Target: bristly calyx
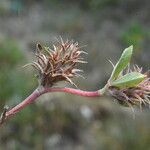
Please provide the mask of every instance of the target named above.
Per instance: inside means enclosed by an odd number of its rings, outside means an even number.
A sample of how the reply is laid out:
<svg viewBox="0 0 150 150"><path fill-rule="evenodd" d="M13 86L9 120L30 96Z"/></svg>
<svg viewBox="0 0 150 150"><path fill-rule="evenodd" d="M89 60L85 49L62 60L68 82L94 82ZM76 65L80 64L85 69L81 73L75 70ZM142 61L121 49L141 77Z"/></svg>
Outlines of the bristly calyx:
<svg viewBox="0 0 150 150"><path fill-rule="evenodd" d="M50 47L45 47L40 44L37 44L36 51L36 56L37 60L34 62L28 64L26 65L31 65L38 71L38 75L39 85L46 87L51 87L56 83L59 81L63 81L64 80L70 82L71 84L76 86L74 82L73 82L71 78L76 76L77 77L83 76L78 73L82 72L82 70L78 69L77 66L78 63L86 63L88 62L84 61L81 55L82 54L87 54L87 53L81 50L77 42L69 41L63 41L62 39L59 41L54 45L53 44L53 49L49 48Z"/></svg>

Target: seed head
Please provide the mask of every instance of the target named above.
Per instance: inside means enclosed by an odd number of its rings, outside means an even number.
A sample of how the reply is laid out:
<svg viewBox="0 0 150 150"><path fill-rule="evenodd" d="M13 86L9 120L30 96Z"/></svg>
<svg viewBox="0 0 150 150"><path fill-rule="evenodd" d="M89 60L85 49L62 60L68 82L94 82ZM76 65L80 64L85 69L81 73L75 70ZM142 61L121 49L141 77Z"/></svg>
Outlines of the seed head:
<svg viewBox="0 0 150 150"><path fill-rule="evenodd" d="M150 76L149 72L145 72L147 73L144 73L145 77L144 80L143 80L137 85L133 87L120 88L118 87L110 86L109 89L109 93L119 101L119 103L128 105L129 106L136 105L141 107L143 105L147 106L148 104L150 107ZM137 67L139 66L134 66L133 72L134 71L142 73L142 68ZM129 70L128 68L128 72L132 72L132 70Z"/></svg>
<svg viewBox="0 0 150 150"><path fill-rule="evenodd" d="M56 41L58 42L54 45L53 44L53 49L48 48L50 47L45 47L40 44L37 44L36 50L36 56L37 60L35 62L28 64L31 65L38 71L38 74L39 84L43 86L47 86L49 87L53 86L56 82L65 80L66 81L70 82L71 84L75 85L71 79L72 78L75 76L80 77L78 76L82 76L78 73L83 71L77 68L76 68L78 63L86 63L81 56L82 52L86 54L86 52L82 51L79 46L77 42L69 41L68 40L64 42L62 39L60 41Z"/></svg>

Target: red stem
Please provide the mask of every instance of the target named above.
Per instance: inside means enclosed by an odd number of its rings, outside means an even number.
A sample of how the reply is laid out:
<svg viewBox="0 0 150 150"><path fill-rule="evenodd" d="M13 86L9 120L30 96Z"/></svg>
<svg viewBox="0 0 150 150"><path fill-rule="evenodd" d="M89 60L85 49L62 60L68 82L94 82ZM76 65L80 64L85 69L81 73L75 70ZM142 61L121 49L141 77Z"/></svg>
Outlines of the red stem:
<svg viewBox="0 0 150 150"><path fill-rule="evenodd" d="M63 87L65 88L61 88L57 87L59 88L55 87L57 88L45 88L42 92L42 94L50 92L62 92L74 94L87 97L95 97L100 96L99 92L97 91L85 91L78 89Z"/></svg>
<svg viewBox="0 0 150 150"><path fill-rule="evenodd" d="M37 89L34 91L33 92L33 93L27 97L27 98L17 105L6 112L6 118L11 117L9 116L13 115L23 108L27 105L34 101L35 99L36 101L36 97L37 98L41 95Z"/></svg>
<svg viewBox="0 0 150 150"><path fill-rule="evenodd" d="M51 92L64 92L78 95L83 96L90 97L94 97L101 96L99 92L97 91L84 91L77 89L69 88L63 87L65 88L60 88L54 87L56 88L41 88L37 89L29 96L23 101L17 105L6 112L6 119L13 115L23 108L27 105L29 104L38 98L40 95Z"/></svg>

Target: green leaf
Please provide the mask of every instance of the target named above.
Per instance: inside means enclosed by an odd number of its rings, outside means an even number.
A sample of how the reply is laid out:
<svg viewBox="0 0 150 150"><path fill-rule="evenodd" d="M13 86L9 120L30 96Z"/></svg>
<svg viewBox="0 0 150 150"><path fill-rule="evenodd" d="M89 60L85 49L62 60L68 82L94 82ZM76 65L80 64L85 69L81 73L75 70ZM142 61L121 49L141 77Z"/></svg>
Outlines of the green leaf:
<svg viewBox="0 0 150 150"><path fill-rule="evenodd" d="M110 80L115 80L123 69L127 66L130 61L132 54L133 48L132 44L131 46L125 49L122 54L119 60L115 66L112 72Z"/></svg>
<svg viewBox="0 0 150 150"><path fill-rule="evenodd" d="M133 87L140 83L142 80L143 82L143 80L146 76L145 75L138 72L132 72L130 73L129 73L116 80L111 82L112 87L113 86L120 87Z"/></svg>

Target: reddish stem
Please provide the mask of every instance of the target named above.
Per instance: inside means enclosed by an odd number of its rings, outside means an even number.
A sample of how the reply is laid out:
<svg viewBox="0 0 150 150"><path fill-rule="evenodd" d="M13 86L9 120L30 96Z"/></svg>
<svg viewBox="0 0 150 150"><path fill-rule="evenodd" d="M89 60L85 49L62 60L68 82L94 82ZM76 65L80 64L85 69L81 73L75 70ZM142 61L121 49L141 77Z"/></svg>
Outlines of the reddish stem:
<svg viewBox="0 0 150 150"><path fill-rule="evenodd" d="M85 91L78 89L63 87L65 88L61 88L57 87L59 88L55 87L57 88L45 88L42 92L42 94L50 92L62 92L74 94L87 97L95 97L100 96L99 92L97 91Z"/></svg>
<svg viewBox="0 0 150 150"><path fill-rule="evenodd" d="M33 93L27 97L27 98L17 105L6 112L6 118L7 118L13 115L23 108L27 105L34 101L35 99L36 101L36 97L37 98L41 95L37 89L34 91L33 92Z"/></svg>
<svg viewBox="0 0 150 150"><path fill-rule="evenodd" d="M51 92L64 92L78 95L83 96L90 97L94 97L101 96L99 92L97 91L84 91L77 89L69 88L63 87L65 88L60 88L54 87L56 88L39 88L37 89L23 101L14 107L7 111L5 116L5 120L19 111L27 105L36 100L40 95Z"/></svg>

